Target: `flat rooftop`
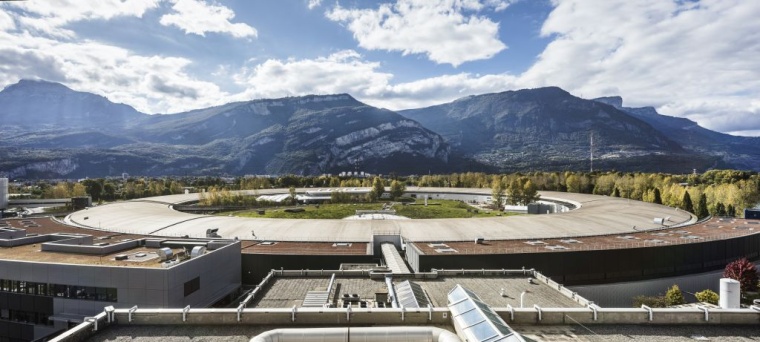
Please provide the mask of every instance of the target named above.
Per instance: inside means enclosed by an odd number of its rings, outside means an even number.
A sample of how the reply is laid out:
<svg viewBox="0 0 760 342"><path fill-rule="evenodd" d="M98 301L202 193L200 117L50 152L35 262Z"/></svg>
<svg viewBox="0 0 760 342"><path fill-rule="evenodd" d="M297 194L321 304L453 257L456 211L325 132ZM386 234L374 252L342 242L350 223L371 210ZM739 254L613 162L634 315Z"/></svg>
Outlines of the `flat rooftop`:
<svg viewBox="0 0 760 342"><path fill-rule="evenodd" d="M198 194L163 196L98 206L74 213L67 217L67 222L85 227L106 229L111 231L147 235L205 237L206 228L219 228L218 234L225 238L237 237L242 240L252 240L252 230L257 240L303 242L371 242L372 234L400 234L408 241L424 242L445 241L472 241L478 237L494 240L544 239L595 236L609 234L632 234L642 230L662 229L664 225L652 223L654 218L669 218L668 225L695 223L695 217L684 211L650 203L596 195L554 192L540 192L543 199L573 203L578 209L558 214L458 219L394 220L315 220L248 218L201 215L178 212L172 209L173 204L198 201ZM444 198L446 194L463 195L490 196L490 189L433 188L409 188L407 192L439 194ZM286 192L286 188L258 190L257 195L268 195ZM298 189L299 192L317 189ZM254 195L252 191L242 192Z"/></svg>
<svg viewBox="0 0 760 342"><path fill-rule="evenodd" d="M361 242L297 242L285 241L281 242L275 241L247 241L242 244L242 254L276 254L280 255L284 254L297 255L366 255L370 254L370 244Z"/></svg>
<svg viewBox="0 0 760 342"><path fill-rule="evenodd" d="M0 247L0 260L10 260L51 263L129 267L148 268L162 268L157 248L137 247L123 249L113 253L97 255L74 253L42 251L41 242L10 247ZM25 229L27 234L35 234L42 235L60 233L66 234L89 235L93 236L93 243L107 243L112 244L129 240L133 240L147 238L143 235L125 234L85 229L63 225L49 218L30 218L26 219L6 219L0 220L0 228L8 228ZM115 260L116 255L129 255L129 260ZM179 248L172 248L173 253L176 254L184 250ZM143 256L136 256L139 254L146 254Z"/></svg>
<svg viewBox="0 0 760 342"><path fill-rule="evenodd" d="M430 299L431 303L434 307L447 307L447 295L458 283L477 294L484 302L494 307L520 306L520 294L524 291L529 291L524 298L524 307L532 307L535 303L542 307L582 307L581 305L540 281L529 282L529 277L495 276L474 277L470 276L440 276L435 279L421 279L394 277L393 282L395 288L407 279L420 285ZM325 277L281 277L277 276L264 287L262 292L255 297L249 308L290 308L294 306L300 307L308 291L324 291L328 286L330 279L329 271ZM342 298L344 294L356 294L363 300L374 301L376 292L388 291L384 279L371 279L367 277L347 277L337 276L334 287L332 302L338 305L338 299ZM501 296L503 288L505 296Z"/></svg>
<svg viewBox="0 0 760 342"><path fill-rule="evenodd" d="M572 325L560 326L519 326L509 325L516 331L538 342L648 342L654 341L663 342L685 342L704 341L743 342L760 340L760 330L755 326L688 326L599 325L585 326ZM123 341L160 342L185 341L199 341L210 342L219 341L248 342L252 337L269 330L280 328L294 328L279 326L223 325L164 325L160 326L119 325L106 328L87 340L91 342ZM451 326L438 326L444 329L453 330Z"/></svg>
<svg viewBox="0 0 760 342"><path fill-rule="evenodd" d="M611 249L624 249L640 247L648 247L694 243L738 237L760 233L760 220L751 220L736 218L713 218L705 222L684 227L667 228L645 231L636 231L624 234L614 234L568 238L538 239L506 240L491 240L487 239L481 244L476 244L472 241L466 242L450 242L442 241L438 243L420 242L412 244L424 254L429 255L454 254L496 254L535 253Z"/></svg>

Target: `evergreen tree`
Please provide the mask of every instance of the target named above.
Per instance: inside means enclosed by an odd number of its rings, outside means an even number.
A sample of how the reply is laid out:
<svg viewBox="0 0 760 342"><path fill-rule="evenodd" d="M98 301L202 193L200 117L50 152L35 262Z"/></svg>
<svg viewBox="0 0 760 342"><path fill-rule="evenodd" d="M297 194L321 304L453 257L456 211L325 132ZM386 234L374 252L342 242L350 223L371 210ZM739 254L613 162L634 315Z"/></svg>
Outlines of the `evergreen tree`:
<svg viewBox="0 0 760 342"><path fill-rule="evenodd" d="M699 219L709 216L709 214L707 206L707 199L706 195L702 192L699 199L697 215Z"/></svg>
<svg viewBox="0 0 760 342"><path fill-rule="evenodd" d="M722 202L718 202L716 205L716 215L722 217L727 215L726 209L723 203Z"/></svg>
<svg viewBox="0 0 760 342"><path fill-rule="evenodd" d="M614 197L620 197L620 193L619 188L615 187L612 195Z"/></svg>
<svg viewBox="0 0 760 342"><path fill-rule="evenodd" d="M653 203L658 204L662 204L662 200L661 195L659 188L654 188Z"/></svg>
<svg viewBox="0 0 760 342"><path fill-rule="evenodd" d="M729 204L727 208L727 216L732 217L736 217L736 212L735 207L731 204Z"/></svg>
<svg viewBox="0 0 760 342"><path fill-rule="evenodd" d="M693 213L694 213L694 209L692 201L688 191L685 191L682 200L682 209L688 212Z"/></svg>

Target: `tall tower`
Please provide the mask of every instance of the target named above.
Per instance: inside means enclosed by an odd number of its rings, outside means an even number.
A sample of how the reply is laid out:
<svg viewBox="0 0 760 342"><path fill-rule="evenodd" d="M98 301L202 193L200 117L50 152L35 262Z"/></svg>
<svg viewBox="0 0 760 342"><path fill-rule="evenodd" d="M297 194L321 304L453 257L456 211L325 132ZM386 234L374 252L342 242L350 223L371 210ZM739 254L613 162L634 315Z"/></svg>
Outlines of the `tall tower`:
<svg viewBox="0 0 760 342"><path fill-rule="evenodd" d="M593 131L591 131L590 134L590 172L594 173L593 172L593 164L594 150Z"/></svg>

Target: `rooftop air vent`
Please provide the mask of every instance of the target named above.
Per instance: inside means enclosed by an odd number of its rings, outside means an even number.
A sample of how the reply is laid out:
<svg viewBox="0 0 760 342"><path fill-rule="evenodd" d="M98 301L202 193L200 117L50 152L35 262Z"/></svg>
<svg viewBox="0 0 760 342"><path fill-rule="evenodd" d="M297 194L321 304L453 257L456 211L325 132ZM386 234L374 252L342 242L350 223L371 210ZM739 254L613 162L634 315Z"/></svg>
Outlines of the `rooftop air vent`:
<svg viewBox="0 0 760 342"><path fill-rule="evenodd" d="M166 261L172 258L173 255L173 251L169 248L167 247L163 247L165 248L161 248L158 250L158 254L159 256L161 261Z"/></svg>
<svg viewBox="0 0 760 342"><path fill-rule="evenodd" d="M191 258L195 258L205 254L206 250L206 247L204 246L195 246L191 251L190 256Z"/></svg>

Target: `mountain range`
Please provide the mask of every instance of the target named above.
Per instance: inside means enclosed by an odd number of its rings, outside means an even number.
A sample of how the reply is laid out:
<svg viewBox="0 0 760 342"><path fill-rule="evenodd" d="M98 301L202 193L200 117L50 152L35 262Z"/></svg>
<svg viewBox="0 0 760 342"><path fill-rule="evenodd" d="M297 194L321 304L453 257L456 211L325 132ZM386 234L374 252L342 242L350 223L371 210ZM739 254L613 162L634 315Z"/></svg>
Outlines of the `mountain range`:
<svg viewBox="0 0 760 342"><path fill-rule="evenodd" d="M69 178L119 176L123 173L150 176L176 175L317 174L359 170L372 173L416 174L472 171L589 170L592 136L595 170L686 172L718 167L760 170L760 138L737 137L706 130L690 120L660 115L652 108L623 108L621 98L580 99L557 87L522 90L466 97L453 102L429 107L395 112L366 105L347 94L317 95L237 102L176 114L144 114L127 105L114 103L99 95L75 91L57 83L23 80L0 90L0 176L15 178Z"/></svg>

